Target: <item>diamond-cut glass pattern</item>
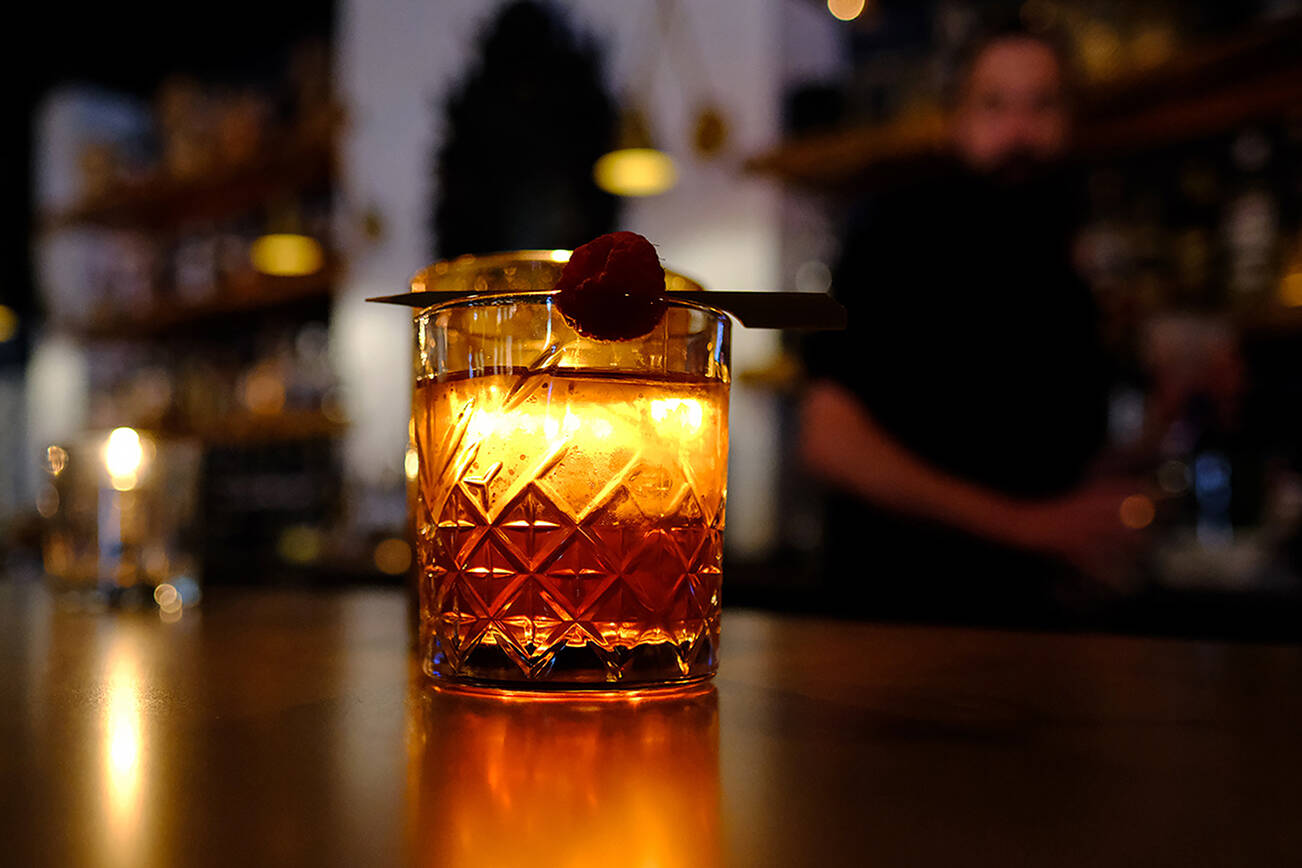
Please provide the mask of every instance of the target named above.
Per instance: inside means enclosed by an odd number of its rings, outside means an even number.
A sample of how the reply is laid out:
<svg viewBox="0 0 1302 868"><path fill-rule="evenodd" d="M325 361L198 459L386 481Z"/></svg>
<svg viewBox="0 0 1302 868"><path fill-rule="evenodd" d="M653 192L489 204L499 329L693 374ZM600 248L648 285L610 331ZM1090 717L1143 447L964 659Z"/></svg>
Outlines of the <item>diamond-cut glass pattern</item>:
<svg viewBox="0 0 1302 868"><path fill-rule="evenodd" d="M415 433L420 457L418 527L421 569L422 635L426 666L435 674L499 681L636 682L693 678L712 673L717 654L726 456L727 382L686 377L638 378L557 367L563 353L550 344L533 364L515 367L509 372L420 382L415 399Z"/></svg>

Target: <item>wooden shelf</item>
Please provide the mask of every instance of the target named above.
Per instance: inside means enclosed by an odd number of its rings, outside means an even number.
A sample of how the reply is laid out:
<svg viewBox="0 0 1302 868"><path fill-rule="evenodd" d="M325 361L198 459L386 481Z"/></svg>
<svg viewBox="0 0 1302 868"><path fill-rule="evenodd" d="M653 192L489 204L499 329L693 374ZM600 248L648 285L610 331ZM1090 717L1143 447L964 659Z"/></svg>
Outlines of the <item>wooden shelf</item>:
<svg viewBox="0 0 1302 868"><path fill-rule="evenodd" d="M1245 333L1264 338L1302 335L1302 306L1296 307L1272 307L1237 317L1238 324Z"/></svg>
<svg viewBox="0 0 1302 868"><path fill-rule="evenodd" d="M933 158L941 152L947 140L947 119L939 114L918 118L910 117L886 124L858 127L794 139L772 150L746 160L745 168L751 172L775 175L781 179L813 187L835 187L849 180L869 184Z"/></svg>
<svg viewBox="0 0 1302 868"><path fill-rule="evenodd" d="M217 168L198 178L187 180L156 177L123 188L108 196L91 200L68 210L44 216L40 222L45 231L77 226L131 227L154 230L177 226L196 219L216 219L247 212L281 195L328 181L334 164L334 127L328 129L300 131L289 135L277 145L270 147L266 156L250 164Z"/></svg>
<svg viewBox="0 0 1302 868"><path fill-rule="evenodd" d="M1191 93L1183 98L1169 99L1130 113L1087 120L1082 124L1076 143L1077 154L1087 159L1147 150L1215 135L1245 124L1281 116L1288 112L1302 109L1302 59L1296 68L1258 76L1249 81L1228 84L1216 89Z"/></svg>
<svg viewBox="0 0 1302 868"><path fill-rule="evenodd" d="M232 416L217 427L197 435L206 442L225 445L235 445L333 437L347 429L344 423L334 420L319 411L287 411L272 415L243 414Z"/></svg>
<svg viewBox="0 0 1302 868"><path fill-rule="evenodd" d="M130 318L105 319L86 323L57 323L56 327L62 332L86 339L103 340L125 340L154 338L174 332L211 324L217 320L241 314L261 313L272 309L315 299L324 300L330 297L338 272L338 268L328 268L314 274L300 277L275 277L260 275L249 281L221 289L210 299L194 304L169 303L155 305Z"/></svg>
<svg viewBox="0 0 1302 868"><path fill-rule="evenodd" d="M1076 154L1085 159L1154 148L1220 133L1244 124L1302 110L1302 17L1295 17L1223 42L1187 51L1163 66L1092 87L1082 97L1076 141ZM830 189L898 181L924 169L946 147L948 120L939 112L906 117L890 123L852 128L795 139L747 160L747 171L770 174L805 186Z"/></svg>
<svg viewBox="0 0 1302 868"><path fill-rule="evenodd" d="M207 445L247 445L335 437L347 429L347 423L331 417L319 411L288 410L273 414L257 414L245 412L230 415L220 423L200 429L163 426L139 426L144 430L148 430L163 438L177 438L196 439Z"/></svg>

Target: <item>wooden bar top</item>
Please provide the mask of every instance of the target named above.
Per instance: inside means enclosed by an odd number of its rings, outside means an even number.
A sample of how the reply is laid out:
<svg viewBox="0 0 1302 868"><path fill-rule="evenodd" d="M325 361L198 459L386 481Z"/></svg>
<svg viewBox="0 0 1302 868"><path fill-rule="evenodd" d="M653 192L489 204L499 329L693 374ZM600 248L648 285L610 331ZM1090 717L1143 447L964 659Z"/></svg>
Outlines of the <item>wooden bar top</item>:
<svg viewBox="0 0 1302 868"><path fill-rule="evenodd" d="M705 690L619 701L506 699L433 690L411 664L404 598L398 591L261 592L213 588L200 607L167 624L155 613L82 612L30 584L0 583L0 866L517 866L862 866L1298 865L1302 850L1302 647L896 626L726 610L721 673Z"/></svg>

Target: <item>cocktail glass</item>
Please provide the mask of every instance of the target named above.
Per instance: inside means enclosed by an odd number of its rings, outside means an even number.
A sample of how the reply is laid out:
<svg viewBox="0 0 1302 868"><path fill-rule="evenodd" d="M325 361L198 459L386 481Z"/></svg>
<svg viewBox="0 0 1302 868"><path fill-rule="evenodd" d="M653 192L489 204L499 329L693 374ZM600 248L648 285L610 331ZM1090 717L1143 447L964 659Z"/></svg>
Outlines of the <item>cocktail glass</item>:
<svg viewBox="0 0 1302 868"><path fill-rule="evenodd" d="M605 688L693 682L712 676L717 667L722 549L726 492L729 317L699 304L671 301L659 325L642 338L606 342L577 334L559 310L550 289L565 259L563 250L464 258L431 267L414 279L415 289L473 289L478 295L429 307L417 314L413 428L418 457L416 520L422 666L439 679L513 687ZM670 285L691 282L669 273Z"/></svg>

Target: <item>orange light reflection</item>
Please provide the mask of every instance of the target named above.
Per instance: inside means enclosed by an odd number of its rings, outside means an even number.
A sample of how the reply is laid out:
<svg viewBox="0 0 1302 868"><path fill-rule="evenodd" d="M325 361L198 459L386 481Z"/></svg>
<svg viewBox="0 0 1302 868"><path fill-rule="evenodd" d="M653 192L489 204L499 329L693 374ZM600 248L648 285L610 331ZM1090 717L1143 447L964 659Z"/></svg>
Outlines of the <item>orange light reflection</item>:
<svg viewBox="0 0 1302 868"><path fill-rule="evenodd" d="M142 841L142 770L144 747L140 662L137 649L125 639L119 638L110 649L103 726L106 864L138 865Z"/></svg>
<svg viewBox="0 0 1302 868"><path fill-rule="evenodd" d="M720 844L717 697L712 687L661 693L643 692L631 697L612 694L504 696L500 694L431 690L421 681L414 689L410 776L412 793L410 825L414 865L445 867L542 864L579 868L613 865L708 868L721 865Z"/></svg>

